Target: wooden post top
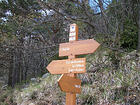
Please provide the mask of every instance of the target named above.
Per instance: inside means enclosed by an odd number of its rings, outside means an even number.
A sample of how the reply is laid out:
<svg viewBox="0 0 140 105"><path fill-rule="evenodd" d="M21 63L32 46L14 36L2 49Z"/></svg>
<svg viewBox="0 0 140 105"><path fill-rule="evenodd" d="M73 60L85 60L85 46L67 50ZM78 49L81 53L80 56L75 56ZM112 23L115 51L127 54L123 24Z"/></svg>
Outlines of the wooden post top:
<svg viewBox="0 0 140 105"><path fill-rule="evenodd" d="M77 41L78 39L78 24L77 26L74 22L74 24L71 24L70 27L69 38L69 42L73 41Z"/></svg>

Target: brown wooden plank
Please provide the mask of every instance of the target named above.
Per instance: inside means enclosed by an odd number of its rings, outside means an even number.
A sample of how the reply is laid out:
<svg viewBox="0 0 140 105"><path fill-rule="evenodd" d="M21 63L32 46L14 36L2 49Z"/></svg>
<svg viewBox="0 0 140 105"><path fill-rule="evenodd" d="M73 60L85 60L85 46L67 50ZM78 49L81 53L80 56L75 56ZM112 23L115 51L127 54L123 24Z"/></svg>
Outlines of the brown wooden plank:
<svg viewBox="0 0 140 105"><path fill-rule="evenodd" d="M63 75L62 75L58 81L58 85L59 84L61 90L65 92L76 93L80 93L81 91L81 80L73 77L68 76L65 74Z"/></svg>
<svg viewBox="0 0 140 105"><path fill-rule="evenodd" d="M71 42L65 43L60 44L59 49L59 56L63 56L78 55L89 54L94 52L99 46L100 44L94 40L92 39L87 39L89 40L84 40Z"/></svg>
<svg viewBox="0 0 140 105"><path fill-rule="evenodd" d="M52 74L57 74L72 73L85 73L86 71L86 59L84 58L77 58L73 59L61 60L53 60L47 67L48 71Z"/></svg>
<svg viewBox="0 0 140 105"><path fill-rule="evenodd" d="M76 94L74 93L68 93L67 91L66 96L66 105L76 105Z"/></svg>

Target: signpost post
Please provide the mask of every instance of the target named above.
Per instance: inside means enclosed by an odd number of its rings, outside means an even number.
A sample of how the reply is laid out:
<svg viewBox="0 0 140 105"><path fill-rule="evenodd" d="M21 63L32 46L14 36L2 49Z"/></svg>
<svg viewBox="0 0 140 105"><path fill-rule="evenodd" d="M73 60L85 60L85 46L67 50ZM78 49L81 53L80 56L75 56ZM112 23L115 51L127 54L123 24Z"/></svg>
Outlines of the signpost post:
<svg viewBox="0 0 140 105"><path fill-rule="evenodd" d="M62 74L58 81L59 86L62 91L66 92L66 105L76 105L76 93L80 93L81 91L81 80L76 77L76 74L79 73L85 73L86 71L86 59L84 58L76 58L76 55L80 55L93 53L100 45L99 43L92 39L84 40L82 40L78 41L78 26L76 24L72 24L70 25L69 42L67 43L61 43L59 46L59 56L68 56L68 59L64 60L55 60L50 63L46 68L52 74Z"/></svg>
<svg viewBox="0 0 140 105"><path fill-rule="evenodd" d="M78 26L76 24L72 24L70 25L70 35L69 35L69 42L74 42L78 40ZM66 105L76 105L76 93L68 92L66 93ZM75 59L76 58L75 55L72 53L70 55L68 55L68 57L69 59ZM68 74L68 76L73 77L73 78L76 78L76 74L72 73L71 74ZM59 50L59 56L60 56L60 52L61 52L61 50ZM72 35L71 34L74 34L73 37L71 37ZM71 44L72 45L72 44ZM60 48L59 48L60 49ZM63 49L63 48L62 48Z"/></svg>

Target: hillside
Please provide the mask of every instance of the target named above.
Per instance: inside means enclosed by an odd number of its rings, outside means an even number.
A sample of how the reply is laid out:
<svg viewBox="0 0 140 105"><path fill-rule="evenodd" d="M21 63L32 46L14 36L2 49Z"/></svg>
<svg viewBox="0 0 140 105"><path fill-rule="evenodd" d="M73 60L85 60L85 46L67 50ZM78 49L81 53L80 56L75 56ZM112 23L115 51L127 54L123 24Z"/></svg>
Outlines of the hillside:
<svg viewBox="0 0 140 105"><path fill-rule="evenodd" d="M119 56L115 55L118 61L119 59L118 66L116 62L115 64L116 59L113 59L111 57L112 52L108 49L99 48L94 54L86 56L87 60L87 73L83 74L79 74L78 76L82 81L82 90L81 94L77 94L77 105L98 105L96 104L103 105L139 105L140 101L140 71L140 53L136 53L136 51L135 51L128 53L122 53L121 52ZM20 105L64 105L65 103L65 93L60 90L58 86L57 81L60 76L61 75L52 75L48 73L40 78L32 78L30 84L26 84L21 87L23 88L17 88L13 90L13 100L15 104ZM8 95L7 100L10 99Z"/></svg>

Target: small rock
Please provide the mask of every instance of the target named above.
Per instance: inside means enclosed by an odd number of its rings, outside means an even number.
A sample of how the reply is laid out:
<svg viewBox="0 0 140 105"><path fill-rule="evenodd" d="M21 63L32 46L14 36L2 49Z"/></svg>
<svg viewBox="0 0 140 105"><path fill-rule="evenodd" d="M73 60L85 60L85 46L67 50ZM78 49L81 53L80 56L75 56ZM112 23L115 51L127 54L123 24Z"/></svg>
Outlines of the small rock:
<svg viewBox="0 0 140 105"><path fill-rule="evenodd" d="M7 89L8 85L8 84L5 85L0 88L3 90Z"/></svg>
<svg viewBox="0 0 140 105"><path fill-rule="evenodd" d="M29 84L25 84L21 87L24 88L28 88L29 86Z"/></svg>
<svg viewBox="0 0 140 105"><path fill-rule="evenodd" d="M43 79L47 77L48 77L49 73L47 73L42 76Z"/></svg>
<svg viewBox="0 0 140 105"><path fill-rule="evenodd" d="M35 104L29 101L25 101L20 104L17 105L35 105Z"/></svg>
<svg viewBox="0 0 140 105"><path fill-rule="evenodd" d="M30 103L29 105L36 105L34 103Z"/></svg>
<svg viewBox="0 0 140 105"><path fill-rule="evenodd" d="M37 79L35 78L31 78L31 82L37 82Z"/></svg>
<svg viewBox="0 0 140 105"><path fill-rule="evenodd" d="M135 56L137 51L135 50L131 52L130 51L129 55L134 56Z"/></svg>
<svg viewBox="0 0 140 105"><path fill-rule="evenodd" d="M26 97L29 97L31 95L28 93L26 93Z"/></svg>
<svg viewBox="0 0 140 105"><path fill-rule="evenodd" d="M128 56L127 54L126 59L130 59L131 58L129 54Z"/></svg>

